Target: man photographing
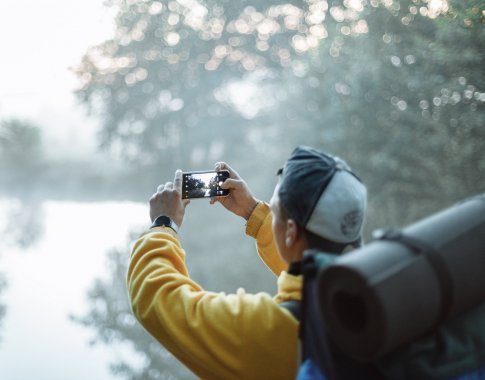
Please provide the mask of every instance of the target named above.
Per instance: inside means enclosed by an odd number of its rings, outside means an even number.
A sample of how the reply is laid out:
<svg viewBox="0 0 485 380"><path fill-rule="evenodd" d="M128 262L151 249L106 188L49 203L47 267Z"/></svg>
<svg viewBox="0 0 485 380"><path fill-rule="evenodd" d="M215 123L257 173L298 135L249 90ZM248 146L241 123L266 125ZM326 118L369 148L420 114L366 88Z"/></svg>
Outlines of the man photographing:
<svg viewBox="0 0 485 380"><path fill-rule="evenodd" d="M176 171L174 181L160 185L150 200L150 215L153 226L135 242L128 272L128 290L134 313L143 326L162 344L199 377L207 379L295 379L298 363L298 320L287 310L279 305L284 302L301 299L302 277L297 270L305 249L316 248L332 254L339 254L359 245L366 206L366 189L344 161L308 147L298 147L293 152L280 172L270 204L257 200L239 175L225 163L216 164L215 170L228 170L231 176L222 184L222 188L231 190L227 197L211 199L211 203L220 203L231 212L247 220L246 234L255 238L259 256L278 278L278 293L273 297L265 293L249 294L240 288L235 295L205 291L189 277L185 262L185 253L177 236L177 230L182 224L188 201L182 199L182 172Z"/></svg>

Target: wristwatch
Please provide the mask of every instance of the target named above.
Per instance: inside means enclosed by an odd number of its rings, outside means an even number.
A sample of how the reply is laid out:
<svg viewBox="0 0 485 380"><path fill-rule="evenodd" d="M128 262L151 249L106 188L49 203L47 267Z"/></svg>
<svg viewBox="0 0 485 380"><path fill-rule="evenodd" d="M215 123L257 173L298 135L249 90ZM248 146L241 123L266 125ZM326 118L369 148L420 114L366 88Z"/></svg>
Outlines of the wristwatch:
<svg viewBox="0 0 485 380"><path fill-rule="evenodd" d="M177 234L179 228L175 222L169 217L164 215L159 215L153 222L150 228L159 227L163 226L168 227L175 231Z"/></svg>

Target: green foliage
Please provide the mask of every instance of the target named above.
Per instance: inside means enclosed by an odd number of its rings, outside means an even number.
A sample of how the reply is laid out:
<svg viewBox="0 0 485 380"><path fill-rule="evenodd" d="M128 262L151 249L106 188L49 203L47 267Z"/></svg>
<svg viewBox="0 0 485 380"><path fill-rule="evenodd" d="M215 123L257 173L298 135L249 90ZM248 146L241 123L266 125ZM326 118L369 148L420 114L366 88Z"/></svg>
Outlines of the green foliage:
<svg viewBox="0 0 485 380"><path fill-rule="evenodd" d="M477 171L483 171L483 106L485 101L482 64L484 52L483 5L477 1L451 1L445 9L436 9L426 1L295 1L291 4L278 2L172 1L151 1L132 0L108 2L117 12L117 30L113 39L88 51L77 71L83 85L77 96L104 119L102 146L119 145L125 157L142 164L162 164L161 175L170 176L176 167L195 169L206 168L218 159L236 162L239 168L252 167L254 159L267 161L269 167L277 167L296 144L303 143L326 148L348 159L367 182L371 191L371 214L376 201L383 214L374 216L369 228L384 224L402 224L457 199L482 189L484 184L475 180ZM258 92L244 104L244 87L231 91L231 83L253 83ZM402 212L391 212L397 199L410 205ZM266 187L256 175L248 181L262 188Z"/></svg>
<svg viewBox="0 0 485 380"><path fill-rule="evenodd" d="M343 148L342 155L349 158L369 184L371 205L371 227L387 225L403 225L469 195L482 191L485 185L483 173L484 159L481 153L485 147L484 113L485 101L485 76L481 68L485 52L485 30L482 23L468 28L464 23L467 11L460 6L453 9L453 17L434 19L413 13L412 6L400 8L399 12L375 12L369 20L369 33L353 44L347 56L351 65L350 72L356 72L358 91L346 97L344 118L341 124L346 126L337 145Z"/></svg>

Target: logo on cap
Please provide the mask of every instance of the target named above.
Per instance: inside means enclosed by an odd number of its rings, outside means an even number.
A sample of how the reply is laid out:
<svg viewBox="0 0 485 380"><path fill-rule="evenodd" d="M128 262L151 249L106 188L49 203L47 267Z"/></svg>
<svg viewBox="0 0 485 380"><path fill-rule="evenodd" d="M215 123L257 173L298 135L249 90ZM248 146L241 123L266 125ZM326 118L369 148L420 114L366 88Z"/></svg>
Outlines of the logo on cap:
<svg viewBox="0 0 485 380"><path fill-rule="evenodd" d="M347 212L342 219L341 226L340 225L341 233L345 236L355 236L358 234L363 217L362 211L357 210Z"/></svg>

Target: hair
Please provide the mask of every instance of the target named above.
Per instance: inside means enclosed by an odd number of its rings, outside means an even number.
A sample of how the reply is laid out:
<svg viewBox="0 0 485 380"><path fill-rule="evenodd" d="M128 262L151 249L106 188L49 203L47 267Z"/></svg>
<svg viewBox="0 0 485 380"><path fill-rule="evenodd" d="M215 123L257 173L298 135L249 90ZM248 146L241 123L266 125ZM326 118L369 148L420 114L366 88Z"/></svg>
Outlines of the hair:
<svg viewBox="0 0 485 380"><path fill-rule="evenodd" d="M346 253L361 246L362 244L362 239L360 238L352 242L348 243L338 243L319 236L301 227L304 236L308 244L309 248L317 249L325 252L331 254L341 254Z"/></svg>

